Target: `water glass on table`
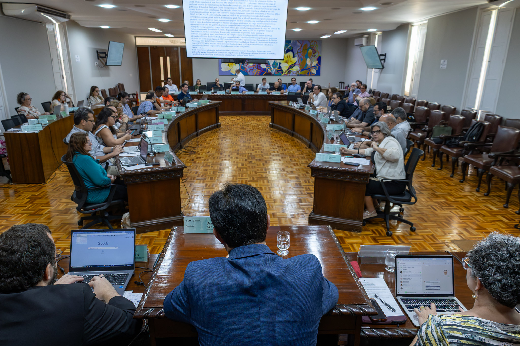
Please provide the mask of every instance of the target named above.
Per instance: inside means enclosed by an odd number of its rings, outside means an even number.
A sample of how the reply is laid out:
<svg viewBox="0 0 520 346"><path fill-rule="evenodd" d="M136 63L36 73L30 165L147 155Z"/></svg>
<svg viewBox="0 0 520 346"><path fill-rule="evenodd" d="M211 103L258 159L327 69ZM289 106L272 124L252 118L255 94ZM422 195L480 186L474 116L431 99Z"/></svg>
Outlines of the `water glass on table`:
<svg viewBox="0 0 520 346"><path fill-rule="evenodd" d="M290 235L289 231L278 231L277 236L277 246L279 250L277 254L283 257L288 255L288 250L290 246Z"/></svg>
<svg viewBox="0 0 520 346"><path fill-rule="evenodd" d="M389 272L394 272L395 270L395 258L398 254L398 251L394 250L388 250L386 251L385 264L385 270Z"/></svg>

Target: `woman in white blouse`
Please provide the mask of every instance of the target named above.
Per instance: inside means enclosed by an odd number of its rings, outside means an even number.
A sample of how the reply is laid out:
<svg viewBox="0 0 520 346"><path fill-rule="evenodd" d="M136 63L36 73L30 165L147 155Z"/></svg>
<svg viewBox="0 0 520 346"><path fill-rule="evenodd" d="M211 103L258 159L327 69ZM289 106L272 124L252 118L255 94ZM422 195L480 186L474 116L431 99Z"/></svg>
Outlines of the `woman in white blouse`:
<svg viewBox="0 0 520 346"><path fill-rule="evenodd" d="M406 179L403 151L398 141L393 137L387 124L383 122L376 122L371 127L371 132L373 141L370 148L364 149L354 149L352 150L341 148L341 153L350 155L359 153L370 157L375 151L374 160L376 171L376 176L371 178L366 188L365 197L365 204L366 210L363 215L364 219L376 216L377 213L372 196L377 195L384 195L384 191L382 187L381 180L385 180L385 187L390 195L397 195L403 193L407 187L407 182L399 180Z"/></svg>
<svg viewBox="0 0 520 346"><path fill-rule="evenodd" d="M98 87L96 86L92 86L90 90L89 100L88 98L88 100L91 107L95 106L99 106L104 104L104 98L100 95L100 91Z"/></svg>
<svg viewBox="0 0 520 346"><path fill-rule="evenodd" d="M48 112L42 113L39 112L36 107L35 107L31 105L32 101L32 100L31 96L27 93L23 92L20 92L17 96L17 103L21 105L20 106L17 110L18 114L22 114L26 116L27 119L38 119L40 115L45 114L49 114Z"/></svg>

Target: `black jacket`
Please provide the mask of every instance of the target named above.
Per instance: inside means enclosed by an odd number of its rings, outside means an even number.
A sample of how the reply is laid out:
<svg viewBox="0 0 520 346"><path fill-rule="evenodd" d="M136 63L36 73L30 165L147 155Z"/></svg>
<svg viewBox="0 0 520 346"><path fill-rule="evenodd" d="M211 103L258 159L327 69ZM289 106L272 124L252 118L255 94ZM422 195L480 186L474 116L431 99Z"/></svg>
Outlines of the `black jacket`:
<svg viewBox="0 0 520 346"><path fill-rule="evenodd" d="M0 346L25 345L51 346L62 345L92 345L112 339L117 341L130 340L140 331L141 322L132 318L136 308L131 301L119 296L112 298L107 304L96 298L90 287L86 284L80 283L35 287L21 293L0 294Z"/></svg>
<svg viewBox="0 0 520 346"><path fill-rule="evenodd" d="M340 115L343 117L349 118L357 108L358 107L352 104L347 104L345 100L341 100L336 104L332 103L331 108L331 110L338 110Z"/></svg>

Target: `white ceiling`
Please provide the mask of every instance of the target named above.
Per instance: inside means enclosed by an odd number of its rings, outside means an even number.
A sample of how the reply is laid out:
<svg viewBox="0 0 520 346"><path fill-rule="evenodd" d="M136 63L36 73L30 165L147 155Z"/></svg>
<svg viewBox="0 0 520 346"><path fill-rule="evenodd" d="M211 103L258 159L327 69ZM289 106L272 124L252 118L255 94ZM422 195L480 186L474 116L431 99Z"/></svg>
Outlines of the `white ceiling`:
<svg viewBox="0 0 520 346"><path fill-rule="evenodd" d="M487 4L487 0L312 0L289 0L287 31L287 37L293 39L309 39L318 38L323 35L330 34L334 38L344 38L366 33L367 29L376 29L380 31L392 30L401 24L415 22L435 16L479 5ZM172 34L176 37L184 37L183 8L169 9L163 6L169 4L182 6L182 0L152 0L145 2L138 0L39 0L38 4L54 8L69 13L73 20L86 27L110 26L110 30L115 30L138 36L157 36L164 37L165 33ZM114 4L117 8L109 9L102 8L96 5L107 3ZM366 6L373 6L379 9L369 12L363 12L359 9ZM294 9L300 6L311 7L310 11L302 12ZM155 33L149 30L150 27L161 29L163 33ZM158 18L166 18L173 21L166 23L158 22ZM333 35L337 30L347 30L345 34ZM320 20L319 24L307 24L311 20ZM292 31L293 27L304 29L298 32ZM28 1L12 0L10 2L27 3Z"/></svg>

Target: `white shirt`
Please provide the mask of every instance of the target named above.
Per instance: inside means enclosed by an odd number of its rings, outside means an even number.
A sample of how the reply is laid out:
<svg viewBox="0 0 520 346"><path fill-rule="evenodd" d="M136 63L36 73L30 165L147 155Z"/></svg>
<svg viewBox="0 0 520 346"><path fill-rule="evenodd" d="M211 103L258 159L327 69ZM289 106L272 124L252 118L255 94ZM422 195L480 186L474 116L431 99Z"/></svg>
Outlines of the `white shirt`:
<svg viewBox="0 0 520 346"><path fill-rule="evenodd" d="M169 91L169 94L178 93L178 89L176 85L174 84L171 85L167 84L164 86L167 87Z"/></svg>
<svg viewBox="0 0 520 346"><path fill-rule="evenodd" d="M381 143L378 147L387 149L382 156L378 151L374 156L374 161L376 168L377 178L394 180L399 179L406 179L403 150L397 139L388 135ZM365 156L370 156L374 150L373 148L367 148L364 152Z"/></svg>
<svg viewBox="0 0 520 346"><path fill-rule="evenodd" d="M240 86L245 86L245 79L244 75L240 72L233 80L232 78L233 82L239 81L240 82Z"/></svg>
<svg viewBox="0 0 520 346"><path fill-rule="evenodd" d="M264 84L258 84L257 90L262 91L264 91L269 90L270 86L267 82Z"/></svg>
<svg viewBox="0 0 520 346"><path fill-rule="evenodd" d="M328 103L325 94L322 92L321 91L318 95L314 95L314 99L313 104L317 107L327 107L328 105Z"/></svg>

